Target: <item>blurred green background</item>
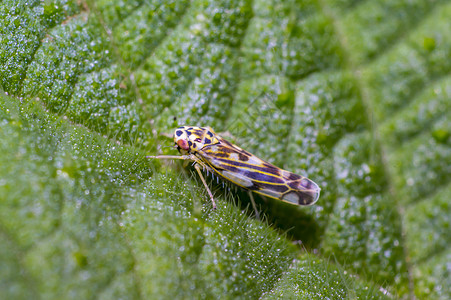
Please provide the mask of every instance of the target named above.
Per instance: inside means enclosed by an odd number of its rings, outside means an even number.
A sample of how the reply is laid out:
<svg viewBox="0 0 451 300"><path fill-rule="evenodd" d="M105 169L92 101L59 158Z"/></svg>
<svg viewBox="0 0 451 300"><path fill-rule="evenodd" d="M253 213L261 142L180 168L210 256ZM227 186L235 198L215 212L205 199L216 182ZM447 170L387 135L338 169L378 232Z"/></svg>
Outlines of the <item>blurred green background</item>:
<svg viewBox="0 0 451 300"><path fill-rule="evenodd" d="M0 4L0 260L0 299L81 299L256 298L319 299L356 298L451 299L451 1L403 0L233 1L72 0L3 0ZM149 161L144 156L154 154L176 154L170 134L179 125L210 126L241 147L270 162L318 182L323 192L316 206L300 207L257 197L257 203L265 218L262 222L254 219L246 193L209 181L218 199L218 209L214 212L200 180L179 162Z"/></svg>

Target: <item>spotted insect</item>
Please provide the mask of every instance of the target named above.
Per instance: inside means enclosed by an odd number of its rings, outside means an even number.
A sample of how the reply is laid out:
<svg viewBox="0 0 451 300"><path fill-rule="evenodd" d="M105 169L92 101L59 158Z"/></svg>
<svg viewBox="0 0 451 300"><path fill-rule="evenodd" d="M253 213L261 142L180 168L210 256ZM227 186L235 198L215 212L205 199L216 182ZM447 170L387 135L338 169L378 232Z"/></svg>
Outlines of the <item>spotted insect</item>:
<svg viewBox="0 0 451 300"><path fill-rule="evenodd" d="M148 156L148 158L165 159L174 159L191 160L209 194L214 208L216 208L216 204L213 196L201 172L201 168L210 172L243 188L265 196L298 205L312 205L318 200L320 193L320 189L316 183L307 178L279 168L259 158L222 138L218 135L209 127L182 126L176 129L174 135L175 146L182 156L171 156L167 155L157 156ZM255 203L250 192L251 199L254 207L257 213Z"/></svg>

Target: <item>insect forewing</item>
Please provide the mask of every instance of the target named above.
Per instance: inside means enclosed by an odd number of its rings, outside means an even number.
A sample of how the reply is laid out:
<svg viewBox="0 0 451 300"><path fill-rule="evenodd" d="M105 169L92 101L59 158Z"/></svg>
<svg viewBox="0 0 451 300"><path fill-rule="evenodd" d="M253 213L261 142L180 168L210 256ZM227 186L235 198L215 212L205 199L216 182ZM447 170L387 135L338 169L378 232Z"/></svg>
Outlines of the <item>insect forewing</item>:
<svg viewBox="0 0 451 300"><path fill-rule="evenodd" d="M263 160L236 146L216 135L218 143L204 146L198 153L198 157L207 165L219 175L237 185L263 195L298 205L311 205L317 201L320 193L320 189L316 183L307 178L279 168Z"/></svg>

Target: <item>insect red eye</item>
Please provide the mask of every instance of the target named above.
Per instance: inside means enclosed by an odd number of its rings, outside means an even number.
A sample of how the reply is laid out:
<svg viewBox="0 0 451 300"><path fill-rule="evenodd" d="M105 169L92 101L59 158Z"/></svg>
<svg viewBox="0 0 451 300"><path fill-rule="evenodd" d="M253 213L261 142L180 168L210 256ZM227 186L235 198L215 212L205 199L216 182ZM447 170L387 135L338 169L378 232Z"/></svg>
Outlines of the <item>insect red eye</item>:
<svg viewBox="0 0 451 300"><path fill-rule="evenodd" d="M181 149L185 150L189 150L189 146L187 141L185 140L181 140L183 139L179 140L178 139L177 144Z"/></svg>

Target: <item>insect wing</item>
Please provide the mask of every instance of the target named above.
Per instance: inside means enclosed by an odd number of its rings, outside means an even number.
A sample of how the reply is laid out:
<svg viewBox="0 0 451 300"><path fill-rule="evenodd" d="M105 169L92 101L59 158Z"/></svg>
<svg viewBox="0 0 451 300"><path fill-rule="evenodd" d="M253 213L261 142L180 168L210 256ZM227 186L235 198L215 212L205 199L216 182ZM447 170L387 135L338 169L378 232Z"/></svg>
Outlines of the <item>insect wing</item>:
<svg viewBox="0 0 451 300"><path fill-rule="evenodd" d="M319 197L320 189L317 184L305 177L281 169L261 159L217 136L219 143L212 145L205 146L202 150L198 152L203 162L216 172L217 174L239 186L266 196L299 205L310 205L316 202Z"/></svg>

